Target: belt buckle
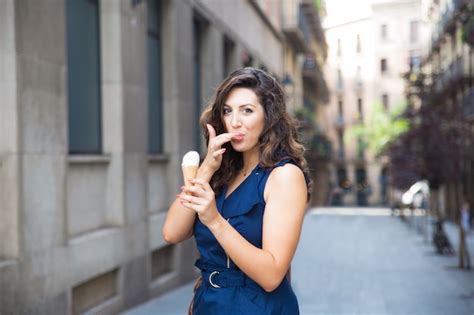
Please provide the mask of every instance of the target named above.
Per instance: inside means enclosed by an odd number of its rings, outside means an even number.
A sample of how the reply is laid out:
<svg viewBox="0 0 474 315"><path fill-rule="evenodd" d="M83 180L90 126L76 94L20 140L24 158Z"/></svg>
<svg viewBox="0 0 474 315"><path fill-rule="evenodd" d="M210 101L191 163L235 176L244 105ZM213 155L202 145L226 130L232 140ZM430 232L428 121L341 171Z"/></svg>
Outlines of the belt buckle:
<svg viewBox="0 0 474 315"><path fill-rule="evenodd" d="M220 286L216 284L212 281L213 277L214 276L219 274L219 272L218 271L214 271L209 275L208 280L212 287L217 288L221 288Z"/></svg>

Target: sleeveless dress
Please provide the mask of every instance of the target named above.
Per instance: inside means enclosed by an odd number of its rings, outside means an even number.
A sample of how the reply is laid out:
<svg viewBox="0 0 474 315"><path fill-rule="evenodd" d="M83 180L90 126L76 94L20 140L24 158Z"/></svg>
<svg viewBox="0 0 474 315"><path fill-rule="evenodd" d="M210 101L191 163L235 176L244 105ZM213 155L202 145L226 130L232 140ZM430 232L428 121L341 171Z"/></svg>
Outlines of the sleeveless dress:
<svg viewBox="0 0 474 315"><path fill-rule="evenodd" d="M286 276L279 286L273 292L267 292L259 285L243 273L227 256L225 252L208 228L196 217L194 228L194 234L200 257L195 264L201 271L202 279L201 284L197 287L192 304L192 314L197 315L232 314L259 315L298 315L299 311L297 299ZM258 248L262 248L262 229L265 204L263 194L268 177L273 169L265 169L258 165L240 185L226 198L227 185L216 198L217 209L221 214L245 239ZM292 160L281 160L275 167L282 166Z"/></svg>

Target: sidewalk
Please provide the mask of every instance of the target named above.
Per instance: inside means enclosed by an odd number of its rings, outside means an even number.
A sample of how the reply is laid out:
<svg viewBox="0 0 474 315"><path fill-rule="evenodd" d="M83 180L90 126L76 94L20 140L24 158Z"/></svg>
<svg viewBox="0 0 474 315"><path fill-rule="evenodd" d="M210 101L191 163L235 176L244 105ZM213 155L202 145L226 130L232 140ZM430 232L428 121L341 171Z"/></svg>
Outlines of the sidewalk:
<svg viewBox="0 0 474 315"><path fill-rule="evenodd" d="M457 256L459 249L459 241L460 239L459 226L453 223L448 221L449 222L444 222L443 226L454 249ZM470 233L467 235L466 240L467 245L468 249L471 259L471 263L473 263L474 261L474 229L471 228ZM474 268L474 266L470 267Z"/></svg>
<svg viewBox="0 0 474 315"><path fill-rule="evenodd" d="M412 218L408 217L405 222L413 231L417 231L424 241L427 241L434 248L432 241L432 234L434 229L434 225L435 219L430 216L426 222L425 217L421 216L422 217L414 218L413 222ZM459 230L459 226L451 221L443 221L443 228L446 233L451 244L455 252L456 259L458 259L459 246L460 236ZM471 259L472 263L474 260L474 227L472 227L469 234L466 237L466 242ZM421 229L427 227L427 233L419 229ZM417 223L416 220L420 220ZM420 225L422 228L419 228Z"/></svg>
<svg viewBox="0 0 474 315"><path fill-rule="evenodd" d="M423 236L397 217L391 216L389 210L365 209L346 209L327 208L309 212L306 217L299 246L292 264L292 284L299 301L301 315L362 314L378 314L443 315L447 314L466 315L474 315L474 271L462 271L457 268L457 256L445 256L437 255L431 242L426 242ZM124 314L133 315L185 315L192 295L192 282L180 288L129 310ZM447 221L444 227L455 249L458 243L457 226ZM472 256L474 240L471 233L469 242Z"/></svg>
<svg viewBox="0 0 474 315"><path fill-rule="evenodd" d="M170 292L159 297L151 300L127 311L123 314L130 315L187 315L189 303L192 298L192 291L194 282L190 283Z"/></svg>

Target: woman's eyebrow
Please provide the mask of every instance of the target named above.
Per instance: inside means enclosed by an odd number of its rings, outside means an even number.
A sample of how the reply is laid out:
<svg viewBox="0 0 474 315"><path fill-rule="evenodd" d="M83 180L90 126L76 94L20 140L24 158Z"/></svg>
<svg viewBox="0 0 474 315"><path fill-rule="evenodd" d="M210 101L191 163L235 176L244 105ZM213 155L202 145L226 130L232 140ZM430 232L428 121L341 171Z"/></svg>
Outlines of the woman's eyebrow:
<svg viewBox="0 0 474 315"><path fill-rule="evenodd" d="M240 109L240 107L251 106L255 107L257 106L251 103L247 103L249 104L243 104L238 106ZM225 104L223 105L225 106L232 107L231 105Z"/></svg>

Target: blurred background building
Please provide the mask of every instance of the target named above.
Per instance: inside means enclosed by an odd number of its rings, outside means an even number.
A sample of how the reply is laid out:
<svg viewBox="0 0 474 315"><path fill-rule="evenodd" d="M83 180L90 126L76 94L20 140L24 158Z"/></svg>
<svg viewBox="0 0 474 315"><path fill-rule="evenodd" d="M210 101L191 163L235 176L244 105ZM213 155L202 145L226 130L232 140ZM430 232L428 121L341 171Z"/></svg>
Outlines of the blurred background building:
<svg viewBox="0 0 474 315"><path fill-rule="evenodd" d="M329 55L325 72L331 94L329 110L329 120L332 124L329 134L334 147L333 161L331 165L332 205L385 205L389 203L390 187L388 161L386 156L376 156L373 152L367 151L363 139L347 139L347 130L354 126L367 124L367 117L371 115L376 105L380 104L386 112L405 101L405 83L402 75L407 72L410 66L419 67L423 50L426 45L427 31L422 19L421 0L372 0L352 2L341 0L327 2L328 17L324 24L329 48Z"/></svg>
<svg viewBox="0 0 474 315"><path fill-rule="evenodd" d="M459 211L463 199L468 199L473 205L474 199L474 2L470 0L424 0L423 10L424 18L429 24L430 39L420 67L417 62L406 75L407 92L410 108L407 114L412 119L412 127L409 134L412 140L401 139L404 146L424 158L422 163L418 163L418 169L423 170L421 175L429 180L432 192L430 202L431 208L438 217L458 221Z"/></svg>
<svg viewBox="0 0 474 315"><path fill-rule="evenodd" d="M193 239L178 245L166 245L160 233L168 208L181 184L181 157L186 151L205 147L198 126L198 117L217 84L234 69L250 66L266 69L280 80L289 96L289 111L304 121L302 131L307 142L320 139L307 153L316 180L314 204L324 203L326 197L330 146L325 133L327 120L325 103L329 98L322 73L327 48L319 16L325 6L318 1L249 0L233 1L203 0L162 1L144 0L70 0L64 1L2 0L0 6L0 163L0 313L32 313L39 314L116 313L187 282L196 276L193 265L197 254Z"/></svg>

